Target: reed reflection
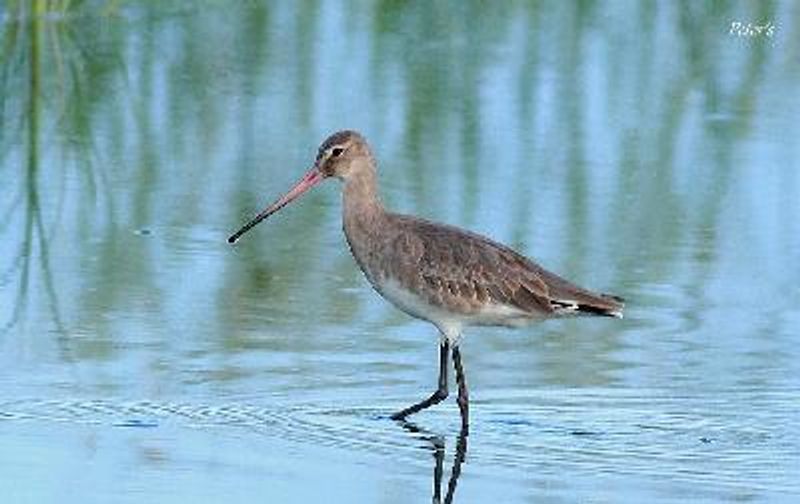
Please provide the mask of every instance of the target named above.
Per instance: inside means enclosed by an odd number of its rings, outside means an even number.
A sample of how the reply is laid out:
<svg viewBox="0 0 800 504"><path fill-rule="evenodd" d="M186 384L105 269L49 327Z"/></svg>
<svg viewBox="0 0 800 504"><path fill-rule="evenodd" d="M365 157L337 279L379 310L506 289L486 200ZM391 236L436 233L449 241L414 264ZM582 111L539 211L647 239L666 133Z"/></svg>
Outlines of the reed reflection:
<svg viewBox="0 0 800 504"><path fill-rule="evenodd" d="M0 329L2 333L8 332L18 324L31 296L32 263L38 259L46 302L46 307L59 334L64 334L57 293L53 279L49 245L55 226L48 230L44 222L41 190L39 185L40 179L40 135L42 108L42 40L44 36L43 17L32 14L25 23L7 33L3 52L5 57L16 56L24 65L23 77L17 82L27 91L20 117L18 134L26 139L21 142L25 145L24 156L20 166L18 184L10 205L3 215L1 230L5 236L15 219L22 222L19 240L4 240L15 244L8 263L2 265L0 272L0 288L16 283L16 296ZM9 67L3 66L3 81L8 83L6 72Z"/></svg>

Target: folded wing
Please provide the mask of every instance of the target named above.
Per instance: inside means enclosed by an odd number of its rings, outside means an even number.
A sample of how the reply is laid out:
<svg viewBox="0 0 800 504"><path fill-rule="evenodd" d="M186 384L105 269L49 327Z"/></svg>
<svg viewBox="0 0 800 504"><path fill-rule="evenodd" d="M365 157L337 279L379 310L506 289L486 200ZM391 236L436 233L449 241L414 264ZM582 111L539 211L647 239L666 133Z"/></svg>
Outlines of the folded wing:
<svg viewBox="0 0 800 504"><path fill-rule="evenodd" d="M509 248L480 235L449 226L400 215L392 215L397 231L388 242L382 258L385 267L406 289L423 294L432 305L456 309L465 314L478 313L489 305L506 308L534 318L568 315L590 314L621 317L624 304L620 297L590 292L544 269L534 262Z"/></svg>

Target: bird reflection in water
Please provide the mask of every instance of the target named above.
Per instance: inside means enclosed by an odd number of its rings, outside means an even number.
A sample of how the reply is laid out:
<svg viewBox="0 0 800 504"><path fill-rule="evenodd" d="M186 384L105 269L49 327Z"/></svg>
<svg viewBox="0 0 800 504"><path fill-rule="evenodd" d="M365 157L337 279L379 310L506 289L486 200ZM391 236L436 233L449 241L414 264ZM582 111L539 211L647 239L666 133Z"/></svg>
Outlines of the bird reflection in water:
<svg viewBox="0 0 800 504"><path fill-rule="evenodd" d="M446 450L445 438L441 435L433 433L422 428L411 422L404 420L399 420L400 425L409 432L418 435L432 446L434 459L433 484L433 495L432 500L433 504L452 504L462 465L466 459L468 428L461 427L456 444L454 459L447 485L444 500L442 500L442 480L444 473L444 462Z"/></svg>

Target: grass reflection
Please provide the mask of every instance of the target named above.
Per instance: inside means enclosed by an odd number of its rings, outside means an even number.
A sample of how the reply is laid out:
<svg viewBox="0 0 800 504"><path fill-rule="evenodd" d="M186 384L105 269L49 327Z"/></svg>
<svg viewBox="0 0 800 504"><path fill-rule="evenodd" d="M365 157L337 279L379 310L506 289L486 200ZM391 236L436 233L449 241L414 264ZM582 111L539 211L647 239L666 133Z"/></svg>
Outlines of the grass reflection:
<svg viewBox="0 0 800 504"><path fill-rule="evenodd" d="M1 231L4 235L9 261L1 266L0 284L15 285L17 293L4 321L4 333L15 327L22 318L34 313L48 313L54 329L60 336L65 334L53 264L52 243L63 223L64 210L70 199L69 189L70 168L75 168L76 179L84 182L80 199L90 203L97 201L100 193L107 194L105 176L96 165L92 129L87 120L103 89L101 82L114 65L105 69L87 56L82 45L86 42L75 29L74 22L87 23L88 16L112 14L117 2L104 3L102 8L88 1L10 1L3 12L0 76L0 118L4 126L0 129L0 160L11 177L7 177L3 193L9 204L4 209ZM43 292L45 301L39 306L29 306L30 300L38 298ZM16 240L8 238L18 232Z"/></svg>
<svg viewBox="0 0 800 504"><path fill-rule="evenodd" d="M2 327L4 333L9 330L18 323L27 303L29 293L31 273L32 250L34 246L38 246L38 258L49 308L56 326L63 330L58 309L58 303L52 277L49 255L48 238L43 221L38 181L41 102L41 49L42 27L41 15L44 11L44 2L38 1L33 4L33 11L27 23L26 38L16 29L9 33L4 49L8 52L8 60L25 59L28 63L26 88L27 94L27 105L24 122L27 144L24 175L21 180L24 197L20 199L15 198L5 222L9 221L17 211L23 212L23 238L15 251L11 253L11 263L0 276L0 283L4 286L17 277L17 291L16 302L10 312L10 317ZM17 50L28 52L22 57L16 55ZM5 82L11 77L4 74L1 79Z"/></svg>
<svg viewBox="0 0 800 504"><path fill-rule="evenodd" d="M391 310L377 311L340 238L334 183L297 206L234 255L224 246L224 235L294 180L312 158L315 144L332 129L345 126L363 129L380 155L384 193L391 207L489 233L579 281L627 294L645 285L680 284L686 292L705 292L726 249L721 230L730 211L725 199L740 183L731 168L743 154L742 140L755 138L768 82L783 90L795 72L770 44L724 38L728 18L781 18L785 9L773 1L745 7L730 3L692 4L623 3L610 8L600 2L429 4L381 1L366 7L353 2L282 4L252 2L230 5L212 1L174 7L151 3L36 0L6 2L2 26L0 161L9 181L0 194L0 232L6 240L0 280L20 293L5 319L17 321L33 313L65 314L55 325L79 326L107 343L118 330L116 314L142 313L145 321L172 321L176 329L195 316L206 337L234 352L266 334L279 348L307 348L318 320L341 327L373 317L369 331L407 321ZM591 384L612 381L617 336L608 329L586 351L555 335L547 363L573 362L592 350L604 356L584 376ZM43 293L51 308L24 305L32 290ZM686 243L692 244L691 272L674 273L686 262ZM181 290L185 277L204 281L192 292ZM571 371L546 364L556 382ZM785 16L779 30L796 30L792 16ZM314 306L315 317L302 317L306 306Z"/></svg>

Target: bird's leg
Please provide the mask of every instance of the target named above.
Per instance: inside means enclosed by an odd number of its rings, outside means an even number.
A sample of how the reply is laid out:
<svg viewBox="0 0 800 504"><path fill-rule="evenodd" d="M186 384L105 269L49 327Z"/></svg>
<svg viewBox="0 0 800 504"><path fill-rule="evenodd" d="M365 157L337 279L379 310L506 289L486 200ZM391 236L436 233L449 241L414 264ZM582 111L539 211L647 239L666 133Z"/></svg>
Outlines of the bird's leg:
<svg viewBox="0 0 800 504"><path fill-rule="evenodd" d="M458 393L457 402L460 410L462 423L462 432L465 436L468 431L468 392L462 363L460 350L458 346L453 346L453 360L456 373L456 380L458 387Z"/></svg>
<svg viewBox="0 0 800 504"><path fill-rule="evenodd" d="M394 420L401 420L410 415L418 412L433 405L437 404L443 400L448 396L448 387L447 372L450 349L448 341L444 338L439 349L439 371L438 388L430 397L420 402L402 410L390 416Z"/></svg>

